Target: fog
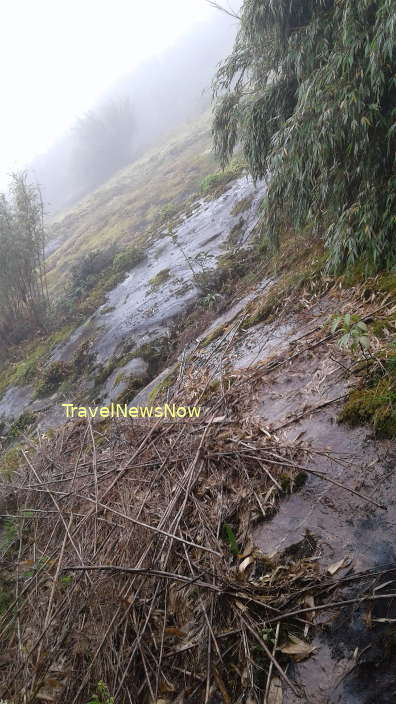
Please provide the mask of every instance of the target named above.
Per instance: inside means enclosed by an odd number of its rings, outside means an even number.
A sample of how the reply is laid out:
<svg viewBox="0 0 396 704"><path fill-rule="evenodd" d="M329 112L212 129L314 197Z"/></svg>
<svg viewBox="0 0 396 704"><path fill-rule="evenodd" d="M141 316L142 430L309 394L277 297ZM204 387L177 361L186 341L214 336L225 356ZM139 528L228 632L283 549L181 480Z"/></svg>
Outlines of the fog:
<svg viewBox="0 0 396 704"><path fill-rule="evenodd" d="M139 156L149 146L184 122L200 114L210 103L210 86L217 64L229 52L237 29L237 21L213 8L203 0L185 0L180 27L172 27L169 37L163 36L159 42L152 41L157 36L159 27L155 24L153 33L151 23L140 24L141 33L146 34L145 53L136 48L137 55L117 65L115 72L119 77L109 82L107 72L99 82L95 73L95 86L101 85L96 98L79 111L79 100L74 107L74 118L70 120L70 110L65 108L69 122L68 128L60 130L60 137L50 140L53 144L32 159L29 155L32 145L25 149L26 158L19 162L33 173L42 190L46 212L51 215L60 209L71 204L106 180L115 172ZM63 120L52 117L48 124L48 135L64 126ZM43 102L41 112L44 122L49 119L46 113L47 102ZM32 130L30 138L37 146L40 142ZM175 10L180 0L173 0L169 4ZM240 6L240 2L233 0L233 10ZM109 13L113 13L113 5L106 3ZM29 130L29 113L24 121ZM186 17L187 5L193 11ZM158 3L152 2L152 10L156 9ZM164 23L164 34L170 25ZM119 36L125 40L124 29ZM101 63L97 68L97 74L101 72ZM54 89L55 96L59 88L57 84ZM70 79L75 76L71 70Z"/></svg>

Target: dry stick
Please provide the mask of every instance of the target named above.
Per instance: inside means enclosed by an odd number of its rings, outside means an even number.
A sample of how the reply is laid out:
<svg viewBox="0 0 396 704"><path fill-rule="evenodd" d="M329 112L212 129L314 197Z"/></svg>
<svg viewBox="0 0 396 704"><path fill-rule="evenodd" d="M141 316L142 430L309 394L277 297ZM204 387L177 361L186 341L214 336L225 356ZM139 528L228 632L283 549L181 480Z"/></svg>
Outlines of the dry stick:
<svg viewBox="0 0 396 704"><path fill-rule="evenodd" d="M271 431L275 433L284 428L297 422L305 417L318 411L325 407L344 399L348 396L348 392L334 399L331 399L307 410L299 414L293 418L289 420L278 426Z"/></svg>
<svg viewBox="0 0 396 704"><path fill-rule="evenodd" d="M164 613L163 624L161 634L161 638L160 651L158 661L158 665L156 677L155 697L154 700L157 701L158 697L159 681L160 675L163 656L164 646L165 631L167 620L168 596L168 586L167 584L165 589L164 604Z"/></svg>
<svg viewBox="0 0 396 704"><path fill-rule="evenodd" d="M271 684L273 666L273 662L271 660L269 667L267 680L264 698L264 704L269 704L268 699L269 692ZM275 657L277 646L279 635L280 627L280 623L278 622L275 635L273 651L273 656Z"/></svg>
<svg viewBox="0 0 396 704"><path fill-rule="evenodd" d="M262 462L259 462L259 463L261 467L265 472L271 480L276 487L282 492L283 491L281 486L277 481L272 475Z"/></svg>
<svg viewBox="0 0 396 704"><path fill-rule="evenodd" d="M341 330L328 335L312 344L299 350L298 350L285 359L275 360L254 369L251 375L243 380L246 381L254 377L258 370L264 373L269 372L278 367L283 366L305 352L312 350L329 340L334 338L341 334ZM383 309L388 304L383 304L366 316L362 318L363 322L367 320L375 314Z"/></svg>
<svg viewBox="0 0 396 704"><path fill-rule="evenodd" d="M152 611L154 607L155 600L157 596L159 585L157 584L151 601L151 605L142 628L140 632L135 639L134 646L131 650L130 656L121 678L119 685L115 693L115 698L117 701L117 698L126 678L129 669L133 659L135 655L136 650L139 646L141 640L144 634L150 619Z"/></svg>
<svg viewBox="0 0 396 704"><path fill-rule="evenodd" d="M93 451L92 458L92 467L94 476L95 494L95 513L97 517L98 511L98 487L97 464L97 459L96 446L93 432L91 419L88 417L87 419L89 431L91 438ZM95 552L97 548L97 519L94 522L94 538Z"/></svg>
<svg viewBox="0 0 396 704"><path fill-rule="evenodd" d="M195 456L188 473L188 484L185 492L185 496L183 504L177 515L176 519L172 524L172 529L176 532L179 528L180 521L183 515L189 493L193 484L193 480L194 470L200 456L202 445L210 426L209 424L205 429ZM155 593L151 601L151 605L141 632L135 640L135 643L128 662L115 695L117 698L125 679L135 653L137 645L143 636L151 615L154 605L155 599L157 595L159 585L156 585ZM174 535L167 535L173 539L170 542L165 560L165 566L167 563L172 547L174 538L183 542L199 548L200 547L183 540ZM221 557L221 554L220 554L207 548L205 548L214 554Z"/></svg>
<svg viewBox="0 0 396 704"><path fill-rule="evenodd" d="M381 504L349 487L346 486L339 482L316 470L313 470L305 466L290 462L275 453L269 452L264 448L260 448L270 456L278 459L279 461L272 459L270 460L272 464L289 467L293 469L298 469L316 476L337 486L376 506L377 507L387 511L388 509L385 505ZM260 456L247 455L244 450L240 451L247 457L255 460L260 463ZM232 454L230 453L222 453L225 454Z"/></svg>
<svg viewBox="0 0 396 704"><path fill-rule="evenodd" d="M111 483L103 493L101 497L101 502L97 502L102 508L108 508L102 504L103 499L108 495L119 481L125 474L133 461L139 454L160 424L160 420L152 426L150 430L145 436L140 444L133 454L119 470L117 474ZM85 519L76 527L76 531L80 528L82 524L88 520L93 514L95 510L93 507L86 515Z"/></svg>
<svg viewBox="0 0 396 704"><path fill-rule="evenodd" d="M86 683L87 682L90 670L104 644L106 643L107 637L113 626L120 611L120 606L118 608L113 616L111 621L93 657L73 702L75 704ZM174 503L169 506L165 515L161 520L159 525L164 525L166 518L169 514L171 507L175 504L178 499L178 495L180 495L181 489L178 494L174 499ZM142 562L152 546L152 541L147 547L140 559L140 562ZM126 589L126 596L132 588L134 582ZM130 610L131 606L130 604L124 617L126 618ZM124 679L127 673L124 670ZM131 662L134 651L133 652L130 660ZM150 611L151 612L153 606L152 604Z"/></svg>
<svg viewBox="0 0 396 704"><path fill-rule="evenodd" d="M345 600L337 602L330 602L326 604L312 607L308 607L289 612L272 617L265 622L268 623L276 622L302 614L319 610L326 610L341 606L359 603L369 600L371 601L378 600L396 598L396 593L391 594L377 595L365 595L352 599Z"/></svg>
<svg viewBox="0 0 396 704"><path fill-rule="evenodd" d="M68 527L65 532L55 574L53 580L45 618L44 623L43 632L47 631L51 621L51 612L55 591L57 581L59 574L67 539L69 536L69 531L73 517L73 513L70 516ZM33 696L34 688L38 672L38 668L36 666L30 690L31 692L31 696ZM42 650L43 641L41 639L39 646L36 661L37 665L39 664Z"/></svg>
<svg viewBox="0 0 396 704"><path fill-rule="evenodd" d="M15 593L15 602L18 603L19 595L19 564L21 560L22 548L22 538L24 526L24 520L20 527L19 536L19 544L17 562L16 578ZM19 657L21 654L21 641L20 624L19 613L18 611L16 616L17 622L17 633L18 647Z"/></svg>
<svg viewBox="0 0 396 704"><path fill-rule="evenodd" d="M300 694L295 687L286 674L270 651L265 643L259 635L255 631L245 619L242 614L239 614L239 617L245 625L245 626L254 637L263 649L269 659L277 670L284 681L287 685L298 698L300 698Z"/></svg>
<svg viewBox="0 0 396 704"><path fill-rule="evenodd" d="M106 505L99 502L98 506L125 519L126 520L156 533L163 535L168 538L170 538L195 548L208 552L217 556L217 557L221 557L222 555L214 550L205 546L196 544L173 534L135 519ZM87 501L95 503L94 499L88 497L84 497Z"/></svg>
<svg viewBox="0 0 396 704"><path fill-rule="evenodd" d="M281 464L281 466L287 466L309 473L333 484L343 489L376 506L377 507L387 511L387 507L364 495L351 488L346 486L322 473L315 470L310 469L305 466L285 461L282 457L270 452L270 456L272 456L281 460L281 462L271 461L276 464Z"/></svg>
<svg viewBox="0 0 396 704"><path fill-rule="evenodd" d="M159 461L160 465L157 470L152 480L149 488L140 506L138 514L138 518L139 518L144 507L146 503L146 501L150 494L150 492L154 483L158 479L161 472L169 458L170 455L176 443L181 436L183 432L183 427L179 433L174 442L170 448L167 455L163 461Z"/></svg>
<svg viewBox="0 0 396 704"><path fill-rule="evenodd" d="M57 502L52 492L49 489L46 493L49 495L55 506L59 514L60 519L64 527L69 538L70 542L76 553L81 563L83 563L82 555L80 551L76 545L73 539L75 533L70 533L63 515ZM22 451L24 457L34 474L38 482L40 482L40 478L37 473L33 465L30 461L23 449Z"/></svg>

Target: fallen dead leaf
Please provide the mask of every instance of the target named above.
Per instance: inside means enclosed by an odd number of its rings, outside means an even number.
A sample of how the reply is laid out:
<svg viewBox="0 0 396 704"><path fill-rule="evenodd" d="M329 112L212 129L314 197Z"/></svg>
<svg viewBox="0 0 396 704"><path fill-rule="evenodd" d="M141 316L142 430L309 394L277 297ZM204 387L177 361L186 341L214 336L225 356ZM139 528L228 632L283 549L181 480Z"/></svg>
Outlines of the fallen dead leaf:
<svg viewBox="0 0 396 704"><path fill-rule="evenodd" d="M341 569L346 567L351 564L351 559L346 557L345 557L338 561L338 562L334 563L327 568L327 570L328 574L333 575L338 571Z"/></svg>
<svg viewBox="0 0 396 704"><path fill-rule="evenodd" d="M278 649L283 653L292 656L295 662L299 662L303 660L308 658L317 648L289 633L289 642L285 645Z"/></svg>
<svg viewBox="0 0 396 704"><path fill-rule="evenodd" d="M283 694L281 680L277 677L272 677L266 704L283 704Z"/></svg>
<svg viewBox="0 0 396 704"><path fill-rule="evenodd" d="M238 569L241 574L243 574L250 565L255 562L255 560L252 556L248 556L241 562Z"/></svg>
<svg viewBox="0 0 396 704"><path fill-rule="evenodd" d="M243 559L251 555L253 551L254 546L252 541L250 540L249 540L244 550L239 556L240 559Z"/></svg>

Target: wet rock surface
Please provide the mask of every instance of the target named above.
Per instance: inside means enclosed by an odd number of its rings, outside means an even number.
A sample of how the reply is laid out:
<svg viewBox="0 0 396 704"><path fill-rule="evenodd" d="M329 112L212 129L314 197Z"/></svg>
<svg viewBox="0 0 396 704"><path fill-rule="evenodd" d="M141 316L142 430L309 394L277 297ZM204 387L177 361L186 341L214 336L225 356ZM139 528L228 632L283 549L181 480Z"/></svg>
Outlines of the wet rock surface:
<svg viewBox="0 0 396 704"><path fill-rule="evenodd" d="M73 362L74 357L83 344L89 341L96 365L105 365L119 351L126 347L138 349L141 345L169 337L171 321L191 305L201 292L194 276L216 269L217 257L225 251L230 233L243 217L243 227L240 232L241 244L246 244L257 221L257 210L265 190L263 185L255 186L250 178L244 176L231 183L224 193L214 200L201 199L196 204L193 212L188 214L173 233L163 229L155 243L147 251L147 257L118 285L107 296L106 302L69 336L66 342L59 344L52 353L49 362ZM32 407L35 387L29 385L9 388L0 400L0 417L14 418ZM125 388L125 383L114 384L117 377L128 376L124 363L117 367L95 394L107 403L116 399ZM55 427L65 417L52 408L51 413L43 411L39 418L41 427ZM90 394L91 383L82 384L74 396L75 402ZM242 214L233 214L235 205L244 200L249 204ZM146 365L141 363L140 374Z"/></svg>
<svg viewBox="0 0 396 704"><path fill-rule="evenodd" d="M194 213L186 218L173 233L163 231L158 241L147 253L147 259L139 265L109 294L105 304L82 326L75 332L69 342L55 351L54 359L69 360L75 350L74 343L83 342L87 334L94 337L93 349L98 363L103 363L111 357L126 338L134 339L138 345L167 333L170 321L187 307L198 296L199 290L193 276L215 268L217 257L222 251L231 230L240 217L232 214L235 203L251 195L253 200L244 215L243 237L246 242L257 220L257 207L263 195L263 187L256 188L250 179L243 177L232 184L226 192L214 201L203 200L198 203Z"/></svg>

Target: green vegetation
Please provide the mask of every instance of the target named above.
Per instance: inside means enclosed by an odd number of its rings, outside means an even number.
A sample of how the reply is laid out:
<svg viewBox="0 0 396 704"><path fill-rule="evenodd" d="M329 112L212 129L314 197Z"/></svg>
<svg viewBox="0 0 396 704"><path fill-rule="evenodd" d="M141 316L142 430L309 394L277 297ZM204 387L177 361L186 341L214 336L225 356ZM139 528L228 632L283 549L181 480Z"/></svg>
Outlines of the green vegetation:
<svg viewBox="0 0 396 704"><path fill-rule="evenodd" d="M237 216L249 209L251 207L253 200L253 196L249 196L237 202L231 212L232 217L233 216Z"/></svg>
<svg viewBox="0 0 396 704"><path fill-rule="evenodd" d="M5 518L2 524L2 529L0 537L0 554L5 554L15 542L17 538L18 532L18 523L16 519L12 518Z"/></svg>
<svg viewBox="0 0 396 704"><path fill-rule="evenodd" d="M113 266L114 270L122 273L127 272L131 270L144 260L146 255L144 249L134 246L130 246L115 256L113 262Z"/></svg>
<svg viewBox="0 0 396 704"><path fill-rule="evenodd" d="M11 440L18 437L21 434L28 430L36 422L36 418L35 414L29 412L25 412L20 415L18 419L13 422L7 434L7 440Z"/></svg>
<svg viewBox="0 0 396 704"><path fill-rule="evenodd" d="M231 552L235 556L240 553L240 548L237 543L235 535L231 525L226 522L223 526L224 537L228 544Z"/></svg>
<svg viewBox="0 0 396 704"><path fill-rule="evenodd" d="M368 326L361 319L358 315L348 313L344 315L338 313L332 317L331 332L334 333L338 331L342 333L338 343L341 348L349 349L354 353L360 353L370 348L370 340Z"/></svg>
<svg viewBox="0 0 396 704"><path fill-rule="evenodd" d="M8 198L3 194L0 195L0 353L11 345L27 338L31 334L45 327L48 303L44 262L45 237L43 219L43 206L39 188L28 183L26 173L12 175L10 187L10 194Z"/></svg>
<svg viewBox="0 0 396 704"><path fill-rule="evenodd" d="M0 475L3 479L10 480L13 474L18 468L21 461L21 446L15 445L3 452L0 458Z"/></svg>
<svg viewBox="0 0 396 704"><path fill-rule="evenodd" d="M60 214L51 225L51 237L60 241L58 248L48 259L48 287L54 298L61 298L72 268L87 254L99 249L105 250L113 246L119 253L130 247L145 248L161 236L161 228L185 210L193 197L197 198L202 178L215 167L215 159L210 150L209 117L205 115L184 130L180 130L177 136L150 150L140 159L120 171L110 180L71 209Z"/></svg>
<svg viewBox="0 0 396 704"><path fill-rule="evenodd" d="M46 362L52 350L70 335L75 325L69 324L62 327L57 331L47 336L10 348L9 355L12 359L18 361L7 361L0 370L0 394L2 394L8 387L22 385L36 381L40 378L43 366Z"/></svg>
<svg viewBox="0 0 396 704"><path fill-rule="evenodd" d="M297 298L303 289L312 292L320 288L324 289L326 285L322 280L322 275L324 259L315 246L310 246L306 241L306 248L288 262L288 256L289 248L288 244L284 247L281 260L273 264L280 267L283 273L279 272L279 279L270 289L269 293L265 294L258 302L253 303L251 311L244 321L243 328L247 329L265 321L271 322L280 310L285 306L286 302Z"/></svg>
<svg viewBox="0 0 396 704"><path fill-rule="evenodd" d="M71 376L73 372L73 367L71 363L63 361L55 361L45 368L41 377L37 390L37 395L41 397L50 395L55 392L63 381Z"/></svg>
<svg viewBox="0 0 396 704"><path fill-rule="evenodd" d="M165 268L160 271L152 278L148 282L152 289L154 289L158 288L170 278L170 270L169 268Z"/></svg>
<svg viewBox="0 0 396 704"><path fill-rule="evenodd" d="M73 161L73 172L83 185L85 190L90 190L106 180L116 171L126 165L131 159L133 155L132 147L135 128L134 112L129 99L120 98L106 101L94 110L89 111L86 115L78 120L74 130L77 142Z"/></svg>
<svg viewBox="0 0 396 704"><path fill-rule="evenodd" d="M222 336L227 329L227 324L221 324L213 329L201 342L201 346L206 347L217 339Z"/></svg>
<svg viewBox="0 0 396 704"><path fill-rule="evenodd" d="M396 274L385 274L364 282L364 292L371 297L380 293L387 295L390 308L388 314L384 313L381 318L373 318L363 330L356 320L358 316L350 316L348 320L349 324L349 331L344 332L343 337L349 334L348 345L353 353L359 351L363 353L364 360L357 369L360 379L358 386L351 391L338 419L351 425L370 424L374 429L376 434L381 437L396 437L396 345L394 341L394 329L396 317L392 304L396 299ZM378 350L373 346L372 351L366 342L361 346L361 337L370 339L374 334L377 338L377 342L381 345ZM352 333L356 330L356 339Z"/></svg>
<svg viewBox="0 0 396 704"><path fill-rule="evenodd" d="M160 396L168 390L172 386L175 381L176 377L176 370L167 375L153 388L148 397L150 402L153 403L159 395Z"/></svg>
<svg viewBox="0 0 396 704"><path fill-rule="evenodd" d="M202 194L206 196L209 195L213 198L215 198L222 194L226 189L230 182L242 174L246 166L241 160L235 159L225 168L208 175L202 180L200 189Z"/></svg>
<svg viewBox="0 0 396 704"><path fill-rule="evenodd" d="M114 697L110 696L110 693L107 686L103 681L98 681L96 693L93 694L87 704L114 704L115 700Z"/></svg>
<svg viewBox="0 0 396 704"><path fill-rule="evenodd" d="M324 238L329 255L329 267L336 272L361 261L365 269L388 267L394 262L396 253L396 182L394 174L396 146L396 12L394 0L297 0L293 2L275 2L271 0L245 0L242 7L240 29L232 52L217 72L214 90L217 101L213 126L215 150L223 165L228 163L239 142L254 179L271 174L264 220L271 241L276 244L285 225L290 222L298 232L314 221L314 235Z"/></svg>
<svg viewBox="0 0 396 704"><path fill-rule="evenodd" d="M370 379L366 380L362 387L353 391L349 397L338 417L339 422L345 422L353 426L369 423L380 437L396 437L396 377L392 378L388 375L377 381ZM396 366L396 353L393 359Z"/></svg>

